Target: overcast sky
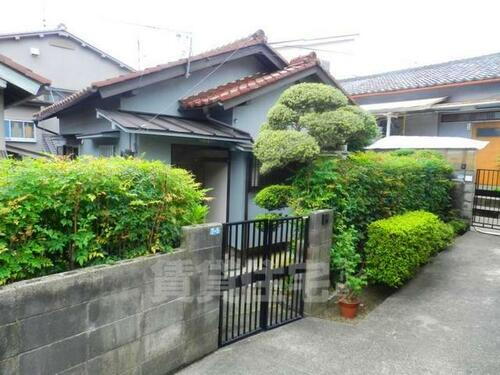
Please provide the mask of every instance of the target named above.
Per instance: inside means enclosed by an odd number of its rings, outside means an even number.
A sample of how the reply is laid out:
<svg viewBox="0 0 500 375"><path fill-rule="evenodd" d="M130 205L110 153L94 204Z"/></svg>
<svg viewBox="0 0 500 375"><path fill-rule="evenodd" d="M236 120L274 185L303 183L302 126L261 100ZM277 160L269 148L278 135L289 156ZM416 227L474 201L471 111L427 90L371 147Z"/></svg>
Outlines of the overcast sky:
<svg viewBox="0 0 500 375"><path fill-rule="evenodd" d="M363 75L489 53L500 52L500 1L419 0L409 1L314 1L245 0L220 0L157 1L149 0L25 0L25 1L2 1L0 31L9 32L41 29L45 18L48 29L64 22L70 31L114 56L135 67L139 64L138 39L140 43L140 64L145 67L186 56L188 42L186 35L166 30L156 30L130 25L136 23L192 33L194 52L200 52L248 35L259 29L264 29L270 41L303 38L310 38L351 33L360 33L356 41L328 47L333 53L322 53L321 57L330 60L330 71L338 78Z"/></svg>

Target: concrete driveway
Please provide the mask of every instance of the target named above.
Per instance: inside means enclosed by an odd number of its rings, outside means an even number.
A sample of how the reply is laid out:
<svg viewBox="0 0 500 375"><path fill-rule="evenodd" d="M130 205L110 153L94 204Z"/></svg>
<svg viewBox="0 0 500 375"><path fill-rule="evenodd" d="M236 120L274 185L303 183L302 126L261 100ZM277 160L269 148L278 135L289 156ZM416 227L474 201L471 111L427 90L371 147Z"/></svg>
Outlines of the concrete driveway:
<svg viewBox="0 0 500 375"><path fill-rule="evenodd" d="M454 247L440 254L429 264L405 287L390 297L359 324L354 325L309 318L257 335L219 350L180 372L182 374L431 374L500 374L500 237L470 232L457 240Z"/></svg>

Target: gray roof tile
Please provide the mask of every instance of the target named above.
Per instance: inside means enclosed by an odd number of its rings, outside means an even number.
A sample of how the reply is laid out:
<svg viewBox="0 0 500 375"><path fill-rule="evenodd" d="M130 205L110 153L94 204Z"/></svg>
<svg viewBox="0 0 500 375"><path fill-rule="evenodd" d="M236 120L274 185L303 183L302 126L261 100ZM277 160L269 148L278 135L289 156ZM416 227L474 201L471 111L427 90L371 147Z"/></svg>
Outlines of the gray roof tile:
<svg viewBox="0 0 500 375"><path fill-rule="evenodd" d="M491 79L500 78L500 53L493 54L457 60L436 64L423 66L377 74L340 80L339 82L350 95L355 95L377 93L450 84Z"/></svg>

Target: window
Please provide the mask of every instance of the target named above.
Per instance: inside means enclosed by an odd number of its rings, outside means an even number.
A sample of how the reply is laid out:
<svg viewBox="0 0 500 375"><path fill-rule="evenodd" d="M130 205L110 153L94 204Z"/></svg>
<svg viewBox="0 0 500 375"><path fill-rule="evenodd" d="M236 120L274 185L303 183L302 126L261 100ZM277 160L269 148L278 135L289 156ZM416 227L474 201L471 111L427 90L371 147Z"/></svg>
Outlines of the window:
<svg viewBox="0 0 500 375"><path fill-rule="evenodd" d="M110 157L114 156L114 145L99 145L99 156L104 157Z"/></svg>
<svg viewBox="0 0 500 375"><path fill-rule="evenodd" d="M478 128L477 131L477 136L480 137L500 137L500 128Z"/></svg>
<svg viewBox="0 0 500 375"><path fill-rule="evenodd" d="M441 116L441 122L466 122L481 121L496 120L500 119L500 112L473 112L469 113L443 114Z"/></svg>
<svg viewBox="0 0 500 375"><path fill-rule="evenodd" d="M34 123L30 121L14 120L10 120L6 119L4 122L4 128L5 136L6 140L12 141L31 142L36 142L35 133L35 128Z"/></svg>

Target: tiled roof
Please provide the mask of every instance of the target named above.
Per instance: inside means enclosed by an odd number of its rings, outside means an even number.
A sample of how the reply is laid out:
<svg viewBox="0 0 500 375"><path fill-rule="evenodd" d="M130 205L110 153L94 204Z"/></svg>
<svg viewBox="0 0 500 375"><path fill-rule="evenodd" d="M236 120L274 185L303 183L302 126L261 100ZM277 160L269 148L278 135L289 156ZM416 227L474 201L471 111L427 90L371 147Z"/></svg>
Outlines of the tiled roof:
<svg viewBox="0 0 500 375"><path fill-rule="evenodd" d="M0 63L5 65L23 75L37 82L42 85L50 85L51 81L48 79L36 73L24 66L5 56L0 54Z"/></svg>
<svg viewBox="0 0 500 375"><path fill-rule="evenodd" d="M91 95L99 89L105 87L155 73L180 65L187 63L187 59L182 59L176 61L160 65L140 71L125 74L105 80L92 83L91 86L65 98L61 101L45 108L34 115L34 119L42 120L58 112ZM238 40L220 47L191 57L190 62L212 57L244 48L256 45L267 43L267 38L262 30L259 30L248 37ZM285 60L280 56L283 61Z"/></svg>
<svg viewBox="0 0 500 375"><path fill-rule="evenodd" d="M69 107L75 103L87 98L96 92L95 88L89 87L76 92L57 102L49 106L48 106L33 115L35 120L42 120L48 117L57 112Z"/></svg>
<svg viewBox="0 0 500 375"><path fill-rule="evenodd" d="M212 104L229 100L259 89L320 64L314 52L313 52L307 55L299 57L291 60L289 65L283 69L275 72L264 74L257 74L246 77L191 96L180 100L181 106L185 109L197 108L207 106Z"/></svg>
<svg viewBox="0 0 500 375"><path fill-rule="evenodd" d="M447 62L372 75L341 80L339 82L350 95L364 95L403 90L423 88L437 86L495 79L500 78L500 53L493 54L451 61Z"/></svg>
<svg viewBox="0 0 500 375"><path fill-rule="evenodd" d="M267 43L267 38L262 30L258 30L258 31L246 38L240 39L215 49L191 56L190 61L192 62L215 56L247 47ZM138 71L122 75L105 80L93 83L93 86L99 88L126 81L136 78L143 77L150 74L159 72L169 68L187 63L188 59L184 58L175 61Z"/></svg>
<svg viewBox="0 0 500 375"><path fill-rule="evenodd" d="M0 34L0 39L19 39L33 37L42 37L50 35L56 35L73 39L75 41L85 48L85 47L100 55L104 58L108 59L121 67L130 71L134 71L134 69L123 62L113 57L96 47L81 39L75 35L69 32L64 25L60 25L57 29L44 30L26 31L22 32L4 33Z"/></svg>

